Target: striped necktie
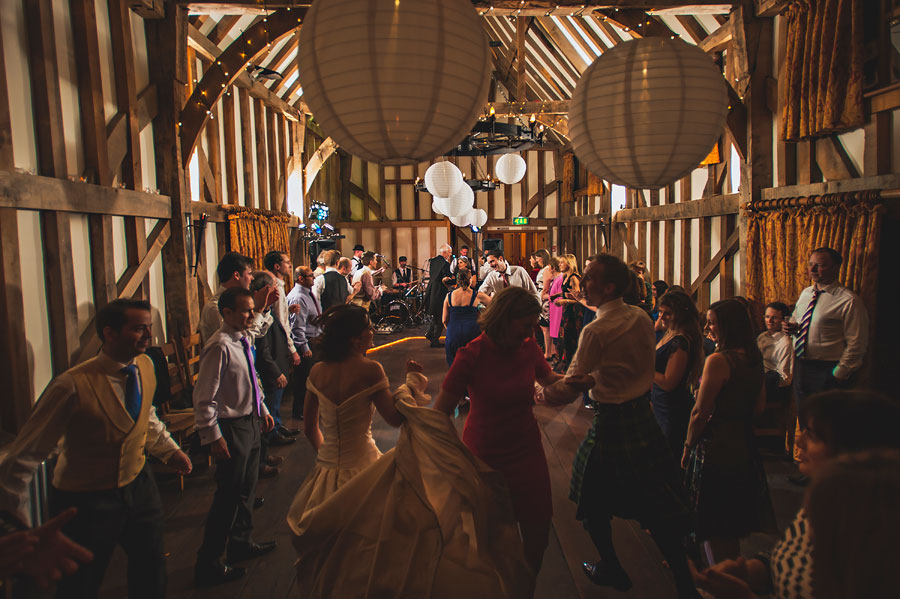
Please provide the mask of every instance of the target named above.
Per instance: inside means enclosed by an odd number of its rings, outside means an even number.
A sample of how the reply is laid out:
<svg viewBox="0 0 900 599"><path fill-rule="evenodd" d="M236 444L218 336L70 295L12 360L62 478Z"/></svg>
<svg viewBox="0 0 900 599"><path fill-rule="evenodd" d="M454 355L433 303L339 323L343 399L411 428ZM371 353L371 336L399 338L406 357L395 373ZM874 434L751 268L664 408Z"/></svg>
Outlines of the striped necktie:
<svg viewBox="0 0 900 599"><path fill-rule="evenodd" d="M503 284L503 288L506 288L510 286L509 276L507 272L502 272L501 275Z"/></svg>
<svg viewBox="0 0 900 599"><path fill-rule="evenodd" d="M811 321L814 309L817 303L818 298L821 292L820 289L813 287L812 298L801 320L798 330L798 334L795 346L795 353L796 357L801 358L805 356Z"/></svg>

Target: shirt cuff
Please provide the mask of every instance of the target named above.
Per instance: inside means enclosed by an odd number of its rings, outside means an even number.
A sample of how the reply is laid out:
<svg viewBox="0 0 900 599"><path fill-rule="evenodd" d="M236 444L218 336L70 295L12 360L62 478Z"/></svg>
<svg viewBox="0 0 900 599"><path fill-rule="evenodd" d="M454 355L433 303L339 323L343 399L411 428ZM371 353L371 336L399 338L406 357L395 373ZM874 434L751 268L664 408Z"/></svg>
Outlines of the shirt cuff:
<svg viewBox="0 0 900 599"><path fill-rule="evenodd" d="M201 441L201 445L208 445L218 440L222 435L217 423L205 428L198 429L197 432Z"/></svg>
<svg viewBox="0 0 900 599"><path fill-rule="evenodd" d="M852 373L850 369L840 364L839 364L832 370L832 375L837 379L841 380L845 380L849 378Z"/></svg>
<svg viewBox="0 0 900 599"><path fill-rule="evenodd" d="M180 448L178 444L170 436L166 443L162 447L154 448L153 455L164 463L168 463L170 459Z"/></svg>

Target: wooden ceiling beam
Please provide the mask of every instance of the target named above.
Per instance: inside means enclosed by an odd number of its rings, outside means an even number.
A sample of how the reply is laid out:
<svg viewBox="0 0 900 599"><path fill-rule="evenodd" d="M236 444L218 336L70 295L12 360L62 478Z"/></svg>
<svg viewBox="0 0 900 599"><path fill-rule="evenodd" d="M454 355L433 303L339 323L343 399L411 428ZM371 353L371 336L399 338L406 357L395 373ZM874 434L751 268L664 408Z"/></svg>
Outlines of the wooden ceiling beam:
<svg viewBox="0 0 900 599"><path fill-rule="evenodd" d="M690 15L676 15L675 18L684 28L695 44L700 44L708 35L704 28L700 24L697 19Z"/></svg>
<svg viewBox="0 0 900 599"><path fill-rule="evenodd" d="M608 21L617 25L634 38L653 37L670 37L675 35L661 20L648 14L644 10L636 9L630 9L610 10L596 10L593 14L603 20L604 16Z"/></svg>
<svg viewBox="0 0 900 599"><path fill-rule="evenodd" d="M561 15L582 15L598 8L633 8L641 10L692 7L702 11L719 10L726 12L735 4L737 0L606 0L602 2L587 3L582 0L527 0L523 3L519 0L473 0L472 4L479 13L495 16L544 16L548 14ZM191 15L219 14L246 15L250 14L259 15L279 9L299 8L308 8L310 4L309 0L268 0L264 3L259 0L178 0L178 4L185 7ZM133 0L148 3L152 0Z"/></svg>
<svg viewBox="0 0 900 599"><path fill-rule="evenodd" d="M519 102L497 103L489 103L485 110L486 115L494 107L496 117L501 117L521 115L542 114L567 114L569 107L569 100L557 100L555 101L533 101Z"/></svg>
<svg viewBox="0 0 900 599"><path fill-rule="evenodd" d="M730 20L720 25L720 27L703 39L698 45L702 49L707 52L720 52L726 48L733 38L733 32L732 23Z"/></svg>
<svg viewBox="0 0 900 599"><path fill-rule="evenodd" d="M211 42L217 45L223 41L228 35L241 17L238 15L224 15L218 22L208 36Z"/></svg>
<svg viewBox="0 0 900 599"><path fill-rule="evenodd" d="M551 69L556 72L562 77L561 82L563 82L567 88L573 89L580 77L581 71L574 66L568 58L568 53L564 53L557 43L549 38L542 27L536 22L530 33L532 38L535 42L538 52Z"/></svg>
<svg viewBox="0 0 900 599"><path fill-rule="evenodd" d="M538 26L542 29L544 33L556 46L572 66L579 74L584 72L590 63L584 59L566 35L567 25L564 18L559 24L549 17L542 17L537 19ZM591 56L593 52L589 46L576 34L573 35L569 32L577 45L587 56Z"/></svg>
<svg viewBox="0 0 900 599"><path fill-rule="evenodd" d="M615 30L613 26L608 22L608 18L604 15L592 15L597 25L610 40L613 46L618 45L622 40L622 39Z"/></svg>

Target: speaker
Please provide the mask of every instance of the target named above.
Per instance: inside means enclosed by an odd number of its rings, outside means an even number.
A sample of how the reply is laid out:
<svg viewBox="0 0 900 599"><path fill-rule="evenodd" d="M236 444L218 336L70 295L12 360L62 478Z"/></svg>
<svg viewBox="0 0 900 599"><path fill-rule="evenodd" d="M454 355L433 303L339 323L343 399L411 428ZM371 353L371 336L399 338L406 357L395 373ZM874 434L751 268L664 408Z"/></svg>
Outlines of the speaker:
<svg viewBox="0 0 900 599"><path fill-rule="evenodd" d="M331 250L336 249L336 240L321 239L323 240L310 241L309 246L310 263L314 269L316 265L316 260L320 252L327 250Z"/></svg>
<svg viewBox="0 0 900 599"><path fill-rule="evenodd" d="M494 250L498 250L502 253L504 250L504 243L502 238L498 239L485 239L483 242L483 250L487 251Z"/></svg>

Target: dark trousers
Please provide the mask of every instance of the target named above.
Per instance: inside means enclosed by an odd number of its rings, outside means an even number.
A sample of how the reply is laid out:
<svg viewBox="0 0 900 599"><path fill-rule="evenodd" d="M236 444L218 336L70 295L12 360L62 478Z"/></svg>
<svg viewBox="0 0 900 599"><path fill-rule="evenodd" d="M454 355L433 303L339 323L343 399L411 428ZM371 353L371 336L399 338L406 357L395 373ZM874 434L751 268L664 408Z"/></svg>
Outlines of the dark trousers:
<svg viewBox="0 0 900 599"><path fill-rule="evenodd" d="M64 577L58 584L56 597L83 599L97 597L115 545L122 545L128 559L127 581L129 598L163 598L166 592L166 568L163 549L163 516L159 493L151 471L145 466L136 479L124 487L105 491L77 492L50 489L50 509L53 516L70 507L77 507L78 513L63 529L65 535L94 552L93 562L81 565L74 575Z"/></svg>
<svg viewBox="0 0 900 599"><path fill-rule="evenodd" d="M252 513L260 461L260 422L255 414L240 418L218 420L221 433L227 444L230 455L229 459L217 460L215 476L217 487L208 514L202 544L198 553L198 564L208 564L218 562L225 552L227 543L250 543L253 525Z"/></svg>
<svg viewBox="0 0 900 599"><path fill-rule="evenodd" d="M434 316L425 337L433 343L437 343L443 330L442 315L439 314L438 316Z"/></svg>
<svg viewBox="0 0 900 599"><path fill-rule="evenodd" d="M306 357L302 355L302 350L298 349L301 355L301 361L299 366L294 369L293 376L292 391L293 395L292 414L294 418L299 419L303 416L304 401L306 392L306 384L311 370L316 361L313 356Z"/></svg>
<svg viewBox="0 0 900 599"><path fill-rule="evenodd" d="M833 369L839 363L835 361L809 360L800 358L795 361L793 377L793 386L797 402L798 419L801 430L805 430L807 426L806 406L808 397L813 394L828 390L846 388L850 387L850 381L842 381L835 378L832 373Z"/></svg>

